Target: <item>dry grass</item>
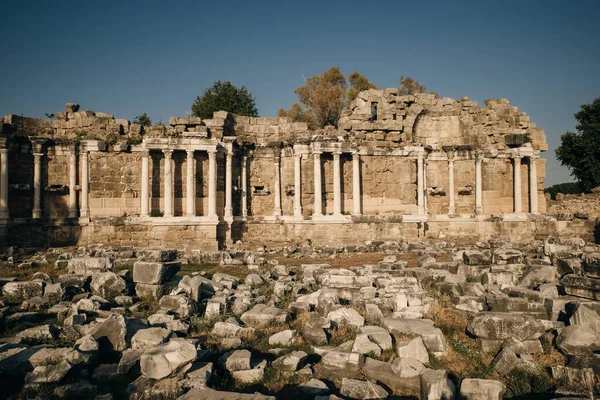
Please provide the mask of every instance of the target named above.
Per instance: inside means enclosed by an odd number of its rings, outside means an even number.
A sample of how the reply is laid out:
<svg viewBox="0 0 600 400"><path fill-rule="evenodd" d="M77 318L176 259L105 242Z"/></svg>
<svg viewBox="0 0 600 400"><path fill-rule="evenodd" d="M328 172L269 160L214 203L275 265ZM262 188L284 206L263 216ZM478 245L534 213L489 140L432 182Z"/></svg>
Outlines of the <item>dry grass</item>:
<svg viewBox="0 0 600 400"><path fill-rule="evenodd" d="M48 264L41 264L38 266L30 268L20 268L16 265L10 264L6 262L0 262L0 278L7 278L14 277L21 281L30 280L36 272L42 272L47 274L54 279L58 278L59 275L68 273L65 269L55 267L54 260L49 260Z"/></svg>
<svg viewBox="0 0 600 400"><path fill-rule="evenodd" d="M551 346L547 354L537 354L532 356L543 368L548 368L561 365L562 366L566 365L566 357L561 353L553 346Z"/></svg>

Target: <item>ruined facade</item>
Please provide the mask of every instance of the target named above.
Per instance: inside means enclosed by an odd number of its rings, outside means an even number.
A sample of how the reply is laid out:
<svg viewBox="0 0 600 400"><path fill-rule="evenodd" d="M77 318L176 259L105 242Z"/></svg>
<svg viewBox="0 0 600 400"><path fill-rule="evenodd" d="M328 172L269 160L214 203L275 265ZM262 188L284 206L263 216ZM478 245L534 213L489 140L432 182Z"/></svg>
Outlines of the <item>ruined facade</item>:
<svg viewBox="0 0 600 400"><path fill-rule="evenodd" d="M400 96L396 89L362 91L349 109L344 111L338 126L311 132L304 123L293 123L285 118L253 118L216 111L212 119L171 118L168 126L158 125L143 127L105 113L82 111L72 103L52 121L8 115L2 119L2 141L0 151L0 219L6 241L51 245L108 242L139 245L174 244L212 248L239 241L245 244L310 240L325 244L345 244L368 240L388 240L400 237L465 237L520 236L559 230L553 219L544 217L546 202L543 192L546 161L539 154L547 149L544 132L505 99L486 101L483 107L465 97L458 100L427 94Z"/></svg>

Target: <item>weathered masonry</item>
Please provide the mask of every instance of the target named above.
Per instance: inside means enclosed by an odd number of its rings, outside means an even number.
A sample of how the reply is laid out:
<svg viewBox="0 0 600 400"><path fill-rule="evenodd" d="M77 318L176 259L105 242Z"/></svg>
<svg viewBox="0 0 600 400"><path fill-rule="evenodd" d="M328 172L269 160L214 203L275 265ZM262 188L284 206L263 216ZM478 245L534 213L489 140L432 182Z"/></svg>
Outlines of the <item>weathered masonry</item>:
<svg viewBox="0 0 600 400"><path fill-rule="evenodd" d="M176 244L207 249L240 241L248 245L308 240L322 244L349 244L369 240L396 240L402 236L457 237L486 238L505 235L525 237L566 228L545 214L546 206L543 188L546 161L539 154L547 149L544 132L506 100L488 100L482 108L466 97L458 100L427 94L400 96L395 89L363 91L339 120L339 126L311 132L304 123L293 123L284 118L252 118L217 111L212 119L171 118L169 126L158 125L143 127L104 113L79 110L79 105L71 104L53 120L8 115L3 118L0 151L0 221L6 241L51 245L87 243L116 243L138 245Z"/></svg>

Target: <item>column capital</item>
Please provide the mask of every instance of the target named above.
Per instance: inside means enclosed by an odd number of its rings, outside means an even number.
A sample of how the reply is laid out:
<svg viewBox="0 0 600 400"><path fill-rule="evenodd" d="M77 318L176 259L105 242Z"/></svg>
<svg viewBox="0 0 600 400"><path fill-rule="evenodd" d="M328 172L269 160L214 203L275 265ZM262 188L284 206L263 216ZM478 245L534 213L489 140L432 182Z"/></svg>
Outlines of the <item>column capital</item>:
<svg viewBox="0 0 600 400"><path fill-rule="evenodd" d="M186 151L188 159L189 158L193 158L194 156L195 150L191 149L187 149Z"/></svg>
<svg viewBox="0 0 600 400"><path fill-rule="evenodd" d="M312 153L314 155L318 155L320 156L323 152L320 150L313 150Z"/></svg>
<svg viewBox="0 0 600 400"><path fill-rule="evenodd" d="M33 155L36 159L40 158L44 156L44 154L40 152L34 152L32 153Z"/></svg>
<svg viewBox="0 0 600 400"><path fill-rule="evenodd" d="M535 162L538 158L539 160L540 156L535 154L530 156L529 157L530 161Z"/></svg>
<svg viewBox="0 0 600 400"><path fill-rule="evenodd" d="M171 149L163 149L162 151L165 156L165 157L170 158L171 158L172 154L173 154L173 150Z"/></svg>
<svg viewBox="0 0 600 400"><path fill-rule="evenodd" d="M475 158L476 162L481 163L484 158L484 152L481 150L476 150L475 153Z"/></svg>
<svg viewBox="0 0 600 400"><path fill-rule="evenodd" d="M216 155L218 151L215 147L214 149L208 149L206 150L209 155Z"/></svg>
<svg viewBox="0 0 600 400"><path fill-rule="evenodd" d="M302 159L303 155L303 154L299 152L295 152L294 155L295 158L298 159Z"/></svg>
<svg viewBox="0 0 600 400"><path fill-rule="evenodd" d="M8 150L6 147L2 147L4 148L0 148L0 154L7 154Z"/></svg>
<svg viewBox="0 0 600 400"><path fill-rule="evenodd" d="M143 157L149 157L150 151L149 149L144 149L140 152L142 156Z"/></svg>
<svg viewBox="0 0 600 400"><path fill-rule="evenodd" d="M446 152L448 160L449 161L454 161L455 153L455 151L453 150L449 151Z"/></svg>

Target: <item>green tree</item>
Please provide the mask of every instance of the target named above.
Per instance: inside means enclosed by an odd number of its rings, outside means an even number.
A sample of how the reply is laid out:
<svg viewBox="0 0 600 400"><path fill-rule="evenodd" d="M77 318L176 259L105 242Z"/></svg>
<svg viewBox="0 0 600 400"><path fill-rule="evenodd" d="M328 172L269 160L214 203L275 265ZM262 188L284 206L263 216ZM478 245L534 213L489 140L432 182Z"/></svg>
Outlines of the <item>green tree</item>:
<svg viewBox="0 0 600 400"><path fill-rule="evenodd" d="M254 97L250 94L245 86L238 88L228 81L224 82L219 81L215 81L213 85L205 90L202 95L197 97L191 107L192 115L204 119L208 119L212 118L215 111L227 111L235 114L247 116L259 116Z"/></svg>
<svg viewBox="0 0 600 400"><path fill-rule="evenodd" d="M139 124L142 126L151 126L152 124L151 118L145 113L142 113L135 117L133 121L134 124Z"/></svg>
<svg viewBox="0 0 600 400"><path fill-rule="evenodd" d="M426 91L426 87L410 77L401 76L400 78L399 95L410 95L416 93L423 93Z"/></svg>
<svg viewBox="0 0 600 400"><path fill-rule="evenodd" d="M377 89L377 87L370 82L366 77L362 76L359 72L355 71L350 74L348 78L350 83L350 87L347 94L348 100L348 106L350 106L351 102L356 99L356 98L360 92L365 90L372 89Z"/></svg>
<svg viewBox="0 0 600 400"><path fill-rule="evenodd" d="M577 132L572 132L568 131L561 135L561 144L555 151L556 156L563 166L568 167L571 171L571 175L577 179L583 190L588 191L596 187L600 186L600 96L590 104L584 104L580 106L581 110L574 114L578 123L576 127Z"/></svg>

